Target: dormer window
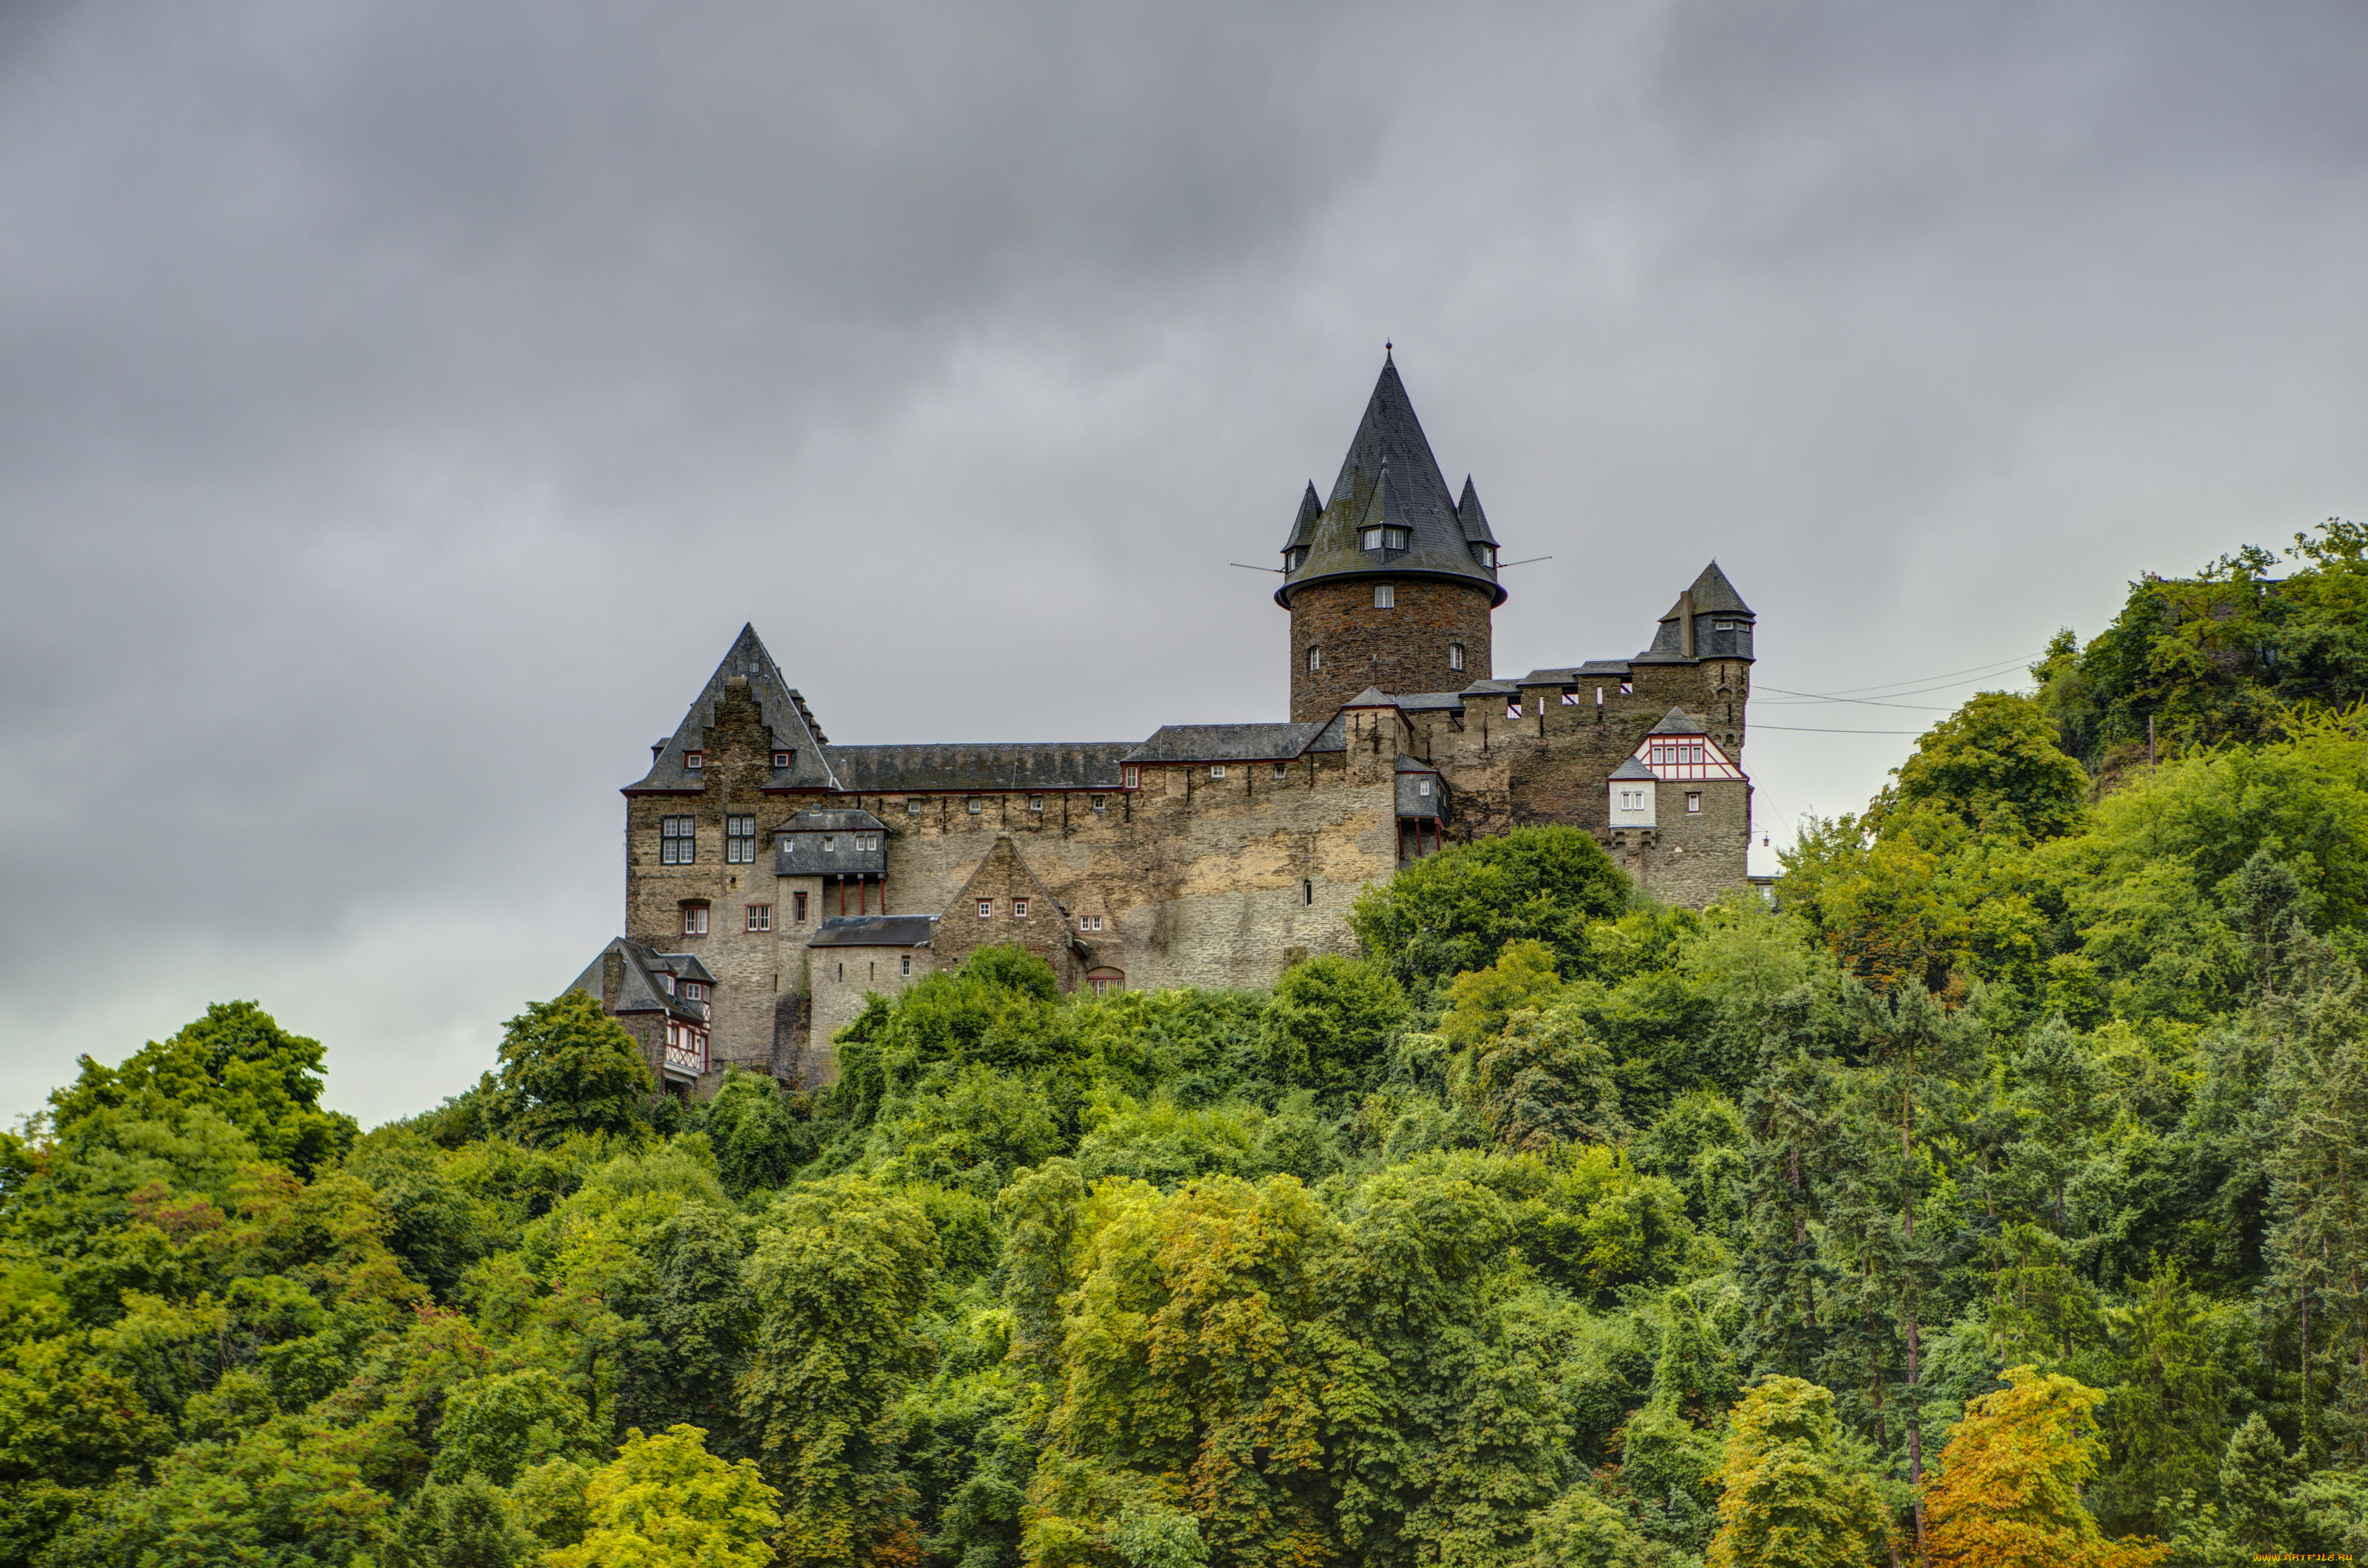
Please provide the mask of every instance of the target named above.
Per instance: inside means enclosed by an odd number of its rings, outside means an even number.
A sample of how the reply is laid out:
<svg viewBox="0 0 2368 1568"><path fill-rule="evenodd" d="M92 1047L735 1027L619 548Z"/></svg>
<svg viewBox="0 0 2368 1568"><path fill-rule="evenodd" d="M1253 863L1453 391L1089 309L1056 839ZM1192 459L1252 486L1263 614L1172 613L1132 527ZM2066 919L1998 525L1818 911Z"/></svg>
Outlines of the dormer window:
<svg viewBox="0 0 2368 1568"><path fill-rule="evenodd" d="M1140 768L1134 765L1125 765L1122 770L1122 787L1129 790L1140 788Z"/></svg>
<svg viewBox="0 0 2368 1568"><path fill-rule="evenodd" d="M822 836L821 848L823 853L836 853L836 835L825 835Z"/></svg>
<svg viewBox="0 0 2368 1568"><path fill-rule="evenodd" d="M775 750L772 755L772 767L777 770L787 770L794 766L796 753L792 750Z"/></svg>
<svg viewBox="0 0 2368 1568"><path fill-rule="evenodd" d="M862 851L877 851L880 847L880 835L858 835L856 847Z"/></svg>
<svg viewBox="0 0 2368 1568"><path fill-rule="evenodd" d="M700 771L703 767L704 753L699 750L691 750L685 753L684 765L687 771Z"/></svg>
<svg viewBox="0 0 2368 1568"><path fill-rule="evenodd" d="M1387 527L1375 527L1363 529L1360 536L1360 548L1367 550L1406 550L1409 544L1409 530L1404 528Z"/></svg>
<svg viewBox="0 0 2368 1568"><path fill-rule="evenodd" d="M1497 564L1497 547L1486 544L1475 543L1471 546L1472 552L1477 563L1486 568L1493 570Z"/></svg>
<svg viewBox="0 0 2368 1568"><path fill-rule="evenodd" d="M1300 547L1285 551L1286 565L1287 571L1295 572L1304 567L1308 552L1306 547Z"/></svg>

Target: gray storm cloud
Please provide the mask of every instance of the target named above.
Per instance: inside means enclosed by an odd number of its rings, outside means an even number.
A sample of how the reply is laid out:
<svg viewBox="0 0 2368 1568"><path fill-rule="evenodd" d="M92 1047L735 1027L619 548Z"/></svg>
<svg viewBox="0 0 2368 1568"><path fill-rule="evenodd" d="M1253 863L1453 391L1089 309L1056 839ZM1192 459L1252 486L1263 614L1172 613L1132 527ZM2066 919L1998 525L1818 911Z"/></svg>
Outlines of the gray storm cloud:
<svg viewBox="0 0 2368 1568"><path fill-rule="evenodd" d="M1336 467L1388 335L1444 466L1474 474L1519 571L1497 624L1506 665L1630 653L1679 586L1715 554L1762 615L1762 684L1816 691L2034 654L2059 624L2095 630L2128 579L2368 508L2361 257L2368 233L2368 128L2355 89L2368 19L2353 6L1269 7L407 4L23 5L0 11L0 503L9 590L1 629L1 1109L28 1111L84 1051L110 1062L222 997L253 996L332 1047L332 1099L370 1119L427 1106L475 1076L508 1012L565 983L620 918L619 786L752 619L837 740L1139 737L1158 723L1279 715L1282 619L1239 562L1271 559L1304 483ZM1861 803L1910 744L1931 712L1804 708L1763 710L1751 757L1767 828Z"/></svg>

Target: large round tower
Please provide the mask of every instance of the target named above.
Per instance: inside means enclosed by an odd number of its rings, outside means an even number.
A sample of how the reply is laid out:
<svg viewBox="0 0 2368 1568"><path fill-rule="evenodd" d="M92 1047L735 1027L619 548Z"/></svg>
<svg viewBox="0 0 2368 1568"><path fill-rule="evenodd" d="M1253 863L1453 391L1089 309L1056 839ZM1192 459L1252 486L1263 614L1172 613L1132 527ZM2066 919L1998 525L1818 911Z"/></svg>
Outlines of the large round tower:
<svg viewBox="0 0 2368 1568"><path fill-rule="evenodd" d="M1328 501L1309 483L1283 555L1284 582L1275 597L1292 615L1291 718L1296 723L1325 719L1370 686L1389 693L1458 691L1491 676L1491 616L1508 596L1497 581L1497 546L1469 477L1459 500L1451 495L1392 360L1387 358Z"/></svg>

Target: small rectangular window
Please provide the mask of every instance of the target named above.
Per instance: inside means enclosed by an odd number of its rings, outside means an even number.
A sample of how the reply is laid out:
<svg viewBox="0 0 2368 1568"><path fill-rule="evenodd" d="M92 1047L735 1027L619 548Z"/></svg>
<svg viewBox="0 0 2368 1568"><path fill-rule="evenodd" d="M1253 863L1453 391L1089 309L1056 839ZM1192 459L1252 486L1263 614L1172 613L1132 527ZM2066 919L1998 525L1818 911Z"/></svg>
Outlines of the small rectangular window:
<svg viewBox="0 0 2368 1568"><path fill-rule="evenodd" d="M772 928L772 907L768 904L750 904L746 907L746 930L749 932L767 932Z"/></svg>
<svg viewBox="0 0 2368 1568"><path fill-rule="evenodd" d="M1311 673L1320 672L1323 667L1321 646L1309 646L1306 655L1306 668Z"/></svg>
<svg viewBox="0 0 2368 1568"><path fill-rule="evenodd" d="M1042 796L1030 796L1027 809L1031 812L1042 812L1043 809L1043 801Z"/></svg>
<svg viewBox="0 0 2368 1568"><path fill-rule="evenodd" d="M683 816L662 818L661 863L669 865L695 863L695 828L693 817Z"/></svg>
<svg viewBox="0 0 2368 1568"><path fill-rule="evenodd" d="M924 801L919 798L910 798L905 802L907 815L916 816L922 813Z"/></svg>
<svg viewBox="0 0 2368 1568"><path fill-rule="evenodd" d="M1403 550L1408 548L1410 540L1409 530L1402 528L1385 528L1383 531L1383 542L1385 549Z"/></svg>
<svg viewBox="0 0 2368 1568"><path fill-rule="evenodd" d="M1377 527L1362 529L1360 536L1360 548L1370 550L1382 548L1383 529Z"/></svg>
<svg viewBox="0 0 2368 1568"><path fill-rule="evenodd" d="M792 896L794 923L803 924L808 916L807 907L808 894L804 892L796 892Z"/></svg>
<svg viewBox="0 0 2368 1568"><path fill-rule="evenodd" d="M1015 898L1013 902L1013 917L1017 919L1029 918L1030 902L1027 898Z"/></svg>
<svg viewBox="0 0 2368 1568"><path fill-rule="evenodd" d="M825 835L821 836L821 852L825 853L836 853L837 835Z"/></svg>
<svg viewBox="0 0 2368 1568"><path fill-rule="evenodd" d="M990 919L993 913L993 901L983 899L976 901L976 913L979 919Z"/></svg>
<svg viewBox="0 0 2368 1568"><path fill-rule="evenodd" d="M1418 779L1417 791L1421 797L1429 797L1431 793L1433 781L1429 778Z"/></svg>
<svg viewBox="0 0 2368 1568"><path fill-rule="evenodd" d="M1226 766L1220 764L1211 766L1209 771L1210 778L1213 779L1224 779L1226 776Z"/></svg>
<svg viewBox="0 0 2368 1568"><path fill-rule="evenodd" d="M912 973L912 957L908 954L901 956L901 977L909 979Z"/></svg>
<svg viewBox="0 0 2368 1568"><path fill-rule="evenodd" d="M1099 814L1106 814L1106 797L1101 795L1091 796L1090 809L1093 813Z"/></svg>
<svg viewBox="0 0 2368 1568"><path fill-rule="evenodd" d="M1377 608L1393 608L1395 604L1395 585L1380 584L1373 587L1373 606Z"/></svg>
<svg viewBox="0 0 2368 1568"><path fill-rule="evenodd" d="M1465 668L1465 650L1462 643L1450 643L1449 648L1449 666L1451 670L1460 672Z"/></svg>
<svg viewBox="0 0 2368 1568"><path fill-rule="evenodd" d="M685 752L684 766L687 770L699 771L703 769L703 751L692 750Z"/></svg>
<svg viewBox="0 0 2368 1568"><path fill-rule="evenodd" d="M1733 632L1736 628L1736 623L1730 620L1721 620L1713 623L1713 630L1720 632Z"/></svg>
<svg viewBox="0 0 2368 1568"><path fill-rule="evenodd" d="M793 750L776 750L772 755L772 767L777 770L785 770L794 767L795 754Z"/></svg>
<svg viewBox="0 0 2368 1568"><path fill-rule="evenodd" d="M969 797L966 801L966 811L971 814L981 814L983 810L983 802L980 797Z"/></svg>
<svg viewBox="0 0 2368 1568"><path fill-rule="evenodd" d="M726 817L726 863L743 864L753 863L756 857L756 838L755 819L753 815L735 815Z"/></svg>
<svg viewBox="0 0 2368 1568"><path fill-rule="evenodd" d="M1303 904L1313 906L1313 890L1312 880L1303 880Z"/></svg>
<svg viewBox="0 0 2368 1568"><path fill-rule="evenodd" d="M1079 928L1081 932L1099 932L1102 930L1102 915L1080 915L1079 920Z"/></svg>
<svg viewBox="0 0 2368 1568"><path fill-rule="evenodd" d="M1686 797L1686 809L1689 813L1699 813L1702 809L1702 795L1698 792L1687 792Z"/></svg>
<svg viewBox="0 0 2368 1568"><path fill-rule="evenodd" d="M1273 778L1282 779L1288 777L1288 762L1276 762L1271 765Z"/></svg>
<svg viewBox="0 0 2368 1568"><path fill-rule="evenodd" d="M709 905L702 904L687 904L683 906L683 935L687 937L702 937L708 933Z"/></svg>
<svg viewBox="0 0 2368 1568"><path fill-rule="evenodd" d="M1135 789L1140 787L1140 771L1138 766L1127 765L1122 769L1122 786L1127 789Z"/></svg>

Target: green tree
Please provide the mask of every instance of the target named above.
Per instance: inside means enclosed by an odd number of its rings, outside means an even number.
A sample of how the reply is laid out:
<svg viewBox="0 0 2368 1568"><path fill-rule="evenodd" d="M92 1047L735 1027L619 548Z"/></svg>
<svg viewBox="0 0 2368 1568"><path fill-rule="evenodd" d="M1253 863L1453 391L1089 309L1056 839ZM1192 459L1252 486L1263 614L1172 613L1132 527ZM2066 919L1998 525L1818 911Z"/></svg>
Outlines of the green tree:
<svg viewBox="0 0 2368 1568"><path fill-rule="evenodd" d="M1563 1142L1609 1143L1624 1138L1629 1130L1621 1113L1621 1096L1610 1051L1595 1038L1580 1007L1567 1001L1541 1011L1525 1009L1509 1018L1500 1037L1480 1048L1473 1079L1482 1113L1496 1139L1512 1147L1543 1150Z"/></svg>
<svg viewBox="0 0 2368 1568"><path fill-rule="evenodd" d="M707 1108L706 1130L717 1157L718 1172L727 1191L737 1199L756 1190L780 1187L817 1152L812 1127L794 1113L790 1096L768 1075L748 1073L736 1066L728 1067Z"/></svg>
<svg viewBox="0 0 2368 1568"><path fill-rule="evenodd" d="M2055 727L2038 701L2001 691L1978 694L1925 733L1898 773L1897 802L1900 809L1928 809L1950 816L1979 833L2042 839L2061 835L2078 825L2090 782L2084 768L2056 744Z"/></svg>
<svg viewBox="0 0 2368 1568"><path fill-rule="evenodd" d="M699 1427L679 1424L653 1437L630 1429L616 1459L593 1473L586 1492L587 1528L580 1543L549 1552L545 1561L552 1568L762 1568L774 1560L768 1540L780 1522L776 1491L763 1483L753 1461L726 1462L706 1452Z"/></svg>
<svg viewBox="0 0 2368 1568"><path fill-rule="evenodd" d="M386 1568L504 1568L538 1562L542 1545L513 1518L506 1494L481 1475L473 1472L449 1485L431 1481L420 1488L396 1517L381 1561Z"/></svg>
<svg viewBox="0 0 2368 1568"><path fill-rule="evenodd" d="M1382 966L1332 955L1319 955L1288 969L1278 982L1263 1026L1272 1076L1279 1082L1313 1090L1320 1096L1336 1098L1372 1082L1384 1062L1391 1035L1407 1022L1408 1007L1402 986Z"/></svg>
<svg viewBox="0 0 2368 1568"><path fill-rule="evenodd" d="M163 1042L150 1042L114 1070L84 1055L77 1082L51 1095L51 1123L62 1136L100 1110L126 1108L151 1116L168 1107L208 1107L241 1131L263 1154L307 1176L339 1157L359 1134L352 1117L320 1109L324 1050L319 1041L289 1034L254 1002L211 1004L205 1014Z"/></svg>
<svg viewBox="0 0 2368 1568"><path fill-rule="evenodd" d="M1884 1512L1864 1456L1850 1451L1834 1413L1832 1396L1825 1388L1794 1378L1776 1376L1752 1387L1732 1411L1719 1476L1718 1529L1706 1558L1712 1568L1864 1568L1882 1560L1889 1540Z"/></svg>
<svg viewBox="0 0 2368 1568"><path fill-rule="evenodd" d="M502 1131L529 1144L551 1145L576 1133L605 1133L635 1139L644 1131L643 1107L654 1086L653 1075L634 1040L603 1011L598 997L572 989L548 1003L532 1003L506 1025L494 1120Z"/></svg>
<svg viewBox="0 0 2368 1568"><path fill-rule="evenodd" d="M1447 986L1448 1005L1440 1021L1439 1033L1453 1044L1466 1049L1498 1036L1513 1012L1547 1006L1564 989L1553 950L1541 941L1524 938L1508 944L1489 967L1456 975Z"/></svg>
<svg viewBox="0 0 2368 1568"><path fill-rule="evenodd" d="M581 1398L570 1392L553 1373L540 1367L471 1380L458 1385L448 1394L432 1474L439 1482L457 1483L471 1473L481 1474L496 1486L508 1486L522 1470L552 1459L581 1457L599 1446Z"/></svg>
<svg viewBox="0 0 2368 1568"><path fill-rule="evenodd" d="M1450 847L1417 860L1358 897L1349 923L1369 956L1421 995L1453 974L1488 967L1509 942L1531 938L1547 945L1565 978L1584 973L1588 961L1588 923L1615 915L1630 901L1631 886L1589 832L1576 827L1530 827Z"/></svg>
<svg viewBox="0 0 2368 1568"><path fill-rule="evenodd" d="M740 1407L764 1466L789 1502L781 1549L785 1561L806 1565L868 1562L886 1541L910 1532L907 1489L894 1468L895 1437L889 1421L891 1406L926 1361L927 1345L914 1330L939 1261L939 1241L925 1214L910 1201L860 1178L840 1177L795 1189L773 1208L746 1275L760 1311L750 1358L739 1381Z"/></svg>

